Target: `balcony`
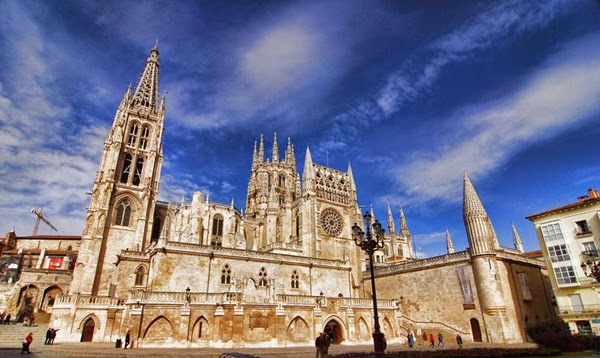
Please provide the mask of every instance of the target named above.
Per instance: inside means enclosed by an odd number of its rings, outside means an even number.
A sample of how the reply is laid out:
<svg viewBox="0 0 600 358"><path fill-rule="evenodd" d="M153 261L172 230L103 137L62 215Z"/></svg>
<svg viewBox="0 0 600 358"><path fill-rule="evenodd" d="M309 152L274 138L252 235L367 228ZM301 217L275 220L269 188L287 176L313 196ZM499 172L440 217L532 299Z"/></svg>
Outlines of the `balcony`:
<svg viewBox="0 0 600 358"><path fill-rule="evenodd" d="M581 315L589 315L598 316L600 313L600 304L590 304L588 305L575 306L567 307L560 307L560 316Z"/></svg>

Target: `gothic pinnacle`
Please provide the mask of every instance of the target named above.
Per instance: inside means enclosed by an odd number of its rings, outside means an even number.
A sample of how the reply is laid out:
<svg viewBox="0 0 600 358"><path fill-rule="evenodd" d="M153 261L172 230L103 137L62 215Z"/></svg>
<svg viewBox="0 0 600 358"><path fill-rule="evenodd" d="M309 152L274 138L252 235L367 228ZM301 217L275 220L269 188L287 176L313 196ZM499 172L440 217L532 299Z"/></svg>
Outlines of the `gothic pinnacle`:
<svg viewBox="0 0 600 358"><path fill-rule="evenodd" d="M279 160L278 151L277 136L275 131L274 136L274 138L272 154L272 161L273 163L277 163Z"/></svg>
<svg viewBox="0 0 600 358"><path fill-rule="evenodd" d="M263 134L261 134L259 147L258 158L258 163L263 163L264 161L264 147Z"/></svg>

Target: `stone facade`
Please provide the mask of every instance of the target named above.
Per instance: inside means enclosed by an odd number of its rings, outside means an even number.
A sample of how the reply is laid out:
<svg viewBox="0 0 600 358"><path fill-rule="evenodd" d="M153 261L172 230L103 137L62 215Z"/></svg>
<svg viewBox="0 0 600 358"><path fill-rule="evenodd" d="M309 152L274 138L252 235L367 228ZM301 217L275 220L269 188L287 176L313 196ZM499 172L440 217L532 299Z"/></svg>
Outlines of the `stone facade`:
<svg viewBox="0 0 600 358"><path fill-rule="evenodd" d="M194 193L190 202L168 203L156 201L160 179L165 102L158 98L158 47L152 49L135 92L130 87L122 98L104 146L71 283L55 301L50 324L58 329L58 341L115 341L129 332L135 346L204 347L250 347L312 345L319 332L326 331L336 345L370 343L375 322L365 255L352 239L352 224L363 222L351 165L344 171L314 163L307 147L301 176L297 169L293 143L289 139L282 159L275 135L270 159L265 159L265 146L263 137L254 147L244 215L232 204L214 202L200 193ZM396 232L392 210L388 203L388 232L375 256L379 324L389 343L404 342L408 331L440 331L452 336L460 333L466 340L513 343L525 341L524 326L528 319L546 319L551 312L542 263L525 257L518 251L499 247L493 227L469 180L465 175L465 223L472 249L455 253L448 234L448 255L424 260L416 258L403 209L400 207L400 231ZM525 272L528 283L514 279Z"/></svg>

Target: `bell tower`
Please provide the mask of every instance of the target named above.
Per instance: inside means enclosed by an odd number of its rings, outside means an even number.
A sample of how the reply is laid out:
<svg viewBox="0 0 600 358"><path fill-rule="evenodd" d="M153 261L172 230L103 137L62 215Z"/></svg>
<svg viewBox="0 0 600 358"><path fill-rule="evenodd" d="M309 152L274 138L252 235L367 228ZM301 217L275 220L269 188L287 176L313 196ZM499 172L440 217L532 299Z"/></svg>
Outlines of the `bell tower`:
<svg viewBox="0 0 600 358"><path fill-rule="evenodd" d="M162 160L162 135L164 123L165 105L164 96L159 102L158 81L159 69L158 46L154 45L149 55L134 93L130 85L123 97L114 117L114 121L105 141L99 169L95 179L78 258L71 286L71 293L77 293L97 295L112 295L115 288L117 256L123 249L141 251L150 244L156 198L158 193Z"/></svg>

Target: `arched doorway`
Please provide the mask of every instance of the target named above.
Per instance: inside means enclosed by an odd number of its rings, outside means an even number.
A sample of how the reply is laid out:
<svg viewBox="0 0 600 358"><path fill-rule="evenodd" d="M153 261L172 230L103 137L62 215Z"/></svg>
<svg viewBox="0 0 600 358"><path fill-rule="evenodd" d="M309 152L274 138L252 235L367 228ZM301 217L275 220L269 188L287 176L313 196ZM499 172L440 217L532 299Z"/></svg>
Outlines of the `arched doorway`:
<svg viewBox="0 0 600 358"><path fill-rule="evenodd" d="M83 327L81 339L80 341L83 342L92 342L95 328L95 323L93 319L92 318L88 318Z"/></svg>
<svg viewBox="0 0 600 358"><path fill-rule="evenodd" d="M342 341L343 337L342 330L340 326L337 321L333 320L329 320L325 326L325 327L324 331L333 344L340 344Z"/></svg>
<svg viewBox="0 0 600 358"><path fill-rule="evenodd" d="M18 310L16 318L17 322L23 322L25 318L30 319L34 317L34 313L36 306L39 289L36 285L29 284L21 288L19 296L18 306Z"/></svg>
<svg viewBox="0 0 600 358"><path fill-rule="evenodd" d="M40 311L44 311L46 312L50 310L53 306L57 296L62 293L62 289L57 286L53 286L46 289L43 296L42 303L40 309Z"/></svg>
<svg viewBox="0 0 600 358"><path fill-rule="evenodd" d="M482 338L480 326L478 321L475 317L470 320L471 329L474 343L475 342L482 342Z"/></svg>

